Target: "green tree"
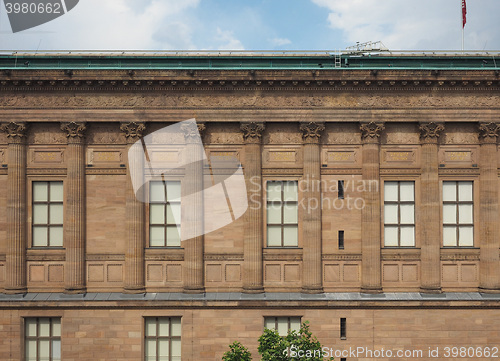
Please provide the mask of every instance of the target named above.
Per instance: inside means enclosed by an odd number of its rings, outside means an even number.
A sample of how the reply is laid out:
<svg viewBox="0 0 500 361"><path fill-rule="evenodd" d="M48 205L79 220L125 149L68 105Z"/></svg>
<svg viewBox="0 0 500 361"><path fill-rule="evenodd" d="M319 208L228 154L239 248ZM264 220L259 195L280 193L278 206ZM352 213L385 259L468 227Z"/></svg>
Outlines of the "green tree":
<svg viewBox="0 0 500 361"><path fill-rule="evenodd" d="M235 341L230 345L229 346L230 350L224 353L222 360L225 361L250 361L252 360L251 355L247 348L237 341Z"/></svg>

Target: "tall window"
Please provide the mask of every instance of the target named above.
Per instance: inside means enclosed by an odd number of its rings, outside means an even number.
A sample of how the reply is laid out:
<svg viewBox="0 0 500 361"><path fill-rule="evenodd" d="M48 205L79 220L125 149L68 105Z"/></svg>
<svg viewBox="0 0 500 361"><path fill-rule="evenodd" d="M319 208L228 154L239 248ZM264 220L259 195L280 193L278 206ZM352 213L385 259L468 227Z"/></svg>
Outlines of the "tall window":
<svg viewBox="0 0 500 361"><path fill-rule="evenodd" d="M301 322L301 317L265 317L264 322L265 328L272 330L277 330L280 336L287 336L288 332L293 330L298 331L300 330Z"/></svg>
<svg viewBox="0 0 500 361"><path fill-rule="evenodd" d="M181 205L181 183L178 181L168 181L164 182L158 181L150 182L150 191L149 220L150 225L149 232L149 243L150 247L180 247L180 242Z"/></svg>
<svg viewBox="0 0 500 361"><path fill-rule="evenodd" d="M61 322L60 318L25 318L25 361L61 361Z"/></svg>
<svg viewBox="0 0 500 361"><path fill-rule="evenodd" d="M445 181L443 184L443 245L450 247L472 247L474 243L473 240L473 181Z"/></svg>
<svg viewBox="0 0 500 361"><path fill-rule="evenodd" d="M384 182L384 245L390 247L415 247L415 221L414 210L415 206L414 195L414 182L406 181Z"/></svg>
<svg viewBox="0 0 500 361"><path fill-rule="evenodd" d="M32 209L33 215L32 220L32 247L63 247L63 182L59 181L45 181L41 182L37 181L32 183L32 191L33 205Z"/></svg>
<svg viewBox="0 0 500 361"><path fill-rule="evenodd" d="M181 317L149 317L145 319L145 361L181 361Z"/></svg>
<svg viewBox="0 0 500 361"><path fill-rule="evenodd" d="M298 247L298 181L271 181L267 183L267 245L270 247Z"/></svg>

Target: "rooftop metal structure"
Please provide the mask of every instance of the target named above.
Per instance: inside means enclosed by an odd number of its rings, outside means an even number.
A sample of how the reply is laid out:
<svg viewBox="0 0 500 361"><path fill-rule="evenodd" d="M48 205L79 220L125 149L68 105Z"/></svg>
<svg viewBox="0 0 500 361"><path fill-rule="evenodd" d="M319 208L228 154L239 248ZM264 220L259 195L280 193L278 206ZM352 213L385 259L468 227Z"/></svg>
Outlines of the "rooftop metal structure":
<svg viewBox="0 0 500 361"><path fill-rule="evenodd" d="M41 69L71 69L75 70L104 69L158 69L229 70L273 69L280 70L316 69L435 69L470 70L500 69L500 51L465 52L455 51L393 51L364 47L357 49L348 49L344 51L184 51L42 51L35 52L0 51L0 70Z"/></svg>

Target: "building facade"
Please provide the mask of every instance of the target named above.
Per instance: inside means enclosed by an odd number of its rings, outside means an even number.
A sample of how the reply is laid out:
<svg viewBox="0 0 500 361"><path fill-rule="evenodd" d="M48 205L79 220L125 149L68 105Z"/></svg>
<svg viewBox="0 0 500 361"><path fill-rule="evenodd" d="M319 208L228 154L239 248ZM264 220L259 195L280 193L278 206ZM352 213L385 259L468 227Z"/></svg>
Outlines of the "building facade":
<svg viewBox="0 0 500 361"><path fill-rule="evenodd" d="M308 319L312 331L337 360L388 359L391 357L432 359L436 351L442 359L478 359L478 353L500 356L500 281L499 194L500 72L493 55L444 56L326 55L101 55L15 55L0 56L0 354L2 360L218 360L233 340L244 342L257 360L257 340L266 325L283 332ZM199 225L200 210L223 201L218 198L196 198L193 206L184 205L182 197L204 187L196 177L186 176L188 169L213 181L216 174L195 160L204 151L208 159L236 157L243 167L248 210L225 226L182 240L184 232L212 226ZM155 160L165 163L185 162L185 168L155 181L140 180L140 171ZM147 159L128 151L147 136L165 147L150 150ZM194 117L197 124L172 134L160 133L163 128ZM134 181L144 182L147 202L138 199ZM204 148L193 140L200 133Z"/></svg>

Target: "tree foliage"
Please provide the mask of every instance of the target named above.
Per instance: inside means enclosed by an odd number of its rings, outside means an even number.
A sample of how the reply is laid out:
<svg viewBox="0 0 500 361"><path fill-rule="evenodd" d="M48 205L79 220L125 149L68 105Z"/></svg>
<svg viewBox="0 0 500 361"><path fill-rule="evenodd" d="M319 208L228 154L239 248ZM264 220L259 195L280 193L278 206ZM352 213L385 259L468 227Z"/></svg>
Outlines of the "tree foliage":
<svg viewBox="0 0 500 361"><path fill-rule="evenodd" d="M251 355L247 348L237 341L235 341L230 345L229 346L230 350L224 353L222 360L225 361L250 361L252 360Z"/></svg>

